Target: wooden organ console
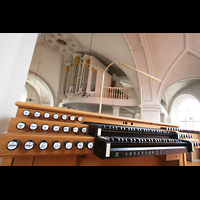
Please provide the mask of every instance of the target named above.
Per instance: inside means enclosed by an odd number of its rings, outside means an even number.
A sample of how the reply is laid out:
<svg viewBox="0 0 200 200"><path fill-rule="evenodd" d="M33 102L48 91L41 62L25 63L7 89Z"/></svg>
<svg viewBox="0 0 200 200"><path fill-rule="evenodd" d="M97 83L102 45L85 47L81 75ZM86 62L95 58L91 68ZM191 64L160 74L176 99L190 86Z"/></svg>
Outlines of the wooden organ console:
<svg viewBox="0 0 200 200"><path fill-rule="evenodd" d="M188 165L192 165L195 166L196 164L194 163L197 163L198 166L200 162L200 131L188 130L179 129L179 137L181 140L190 141L192 143L193 147L193 151L191 152L186 153L186 157L187 161L191 161L186 163L188 163Z"/></svg>
<svg viewBox="0 0 200 200"><path fill-rule="evenodd" d="M82 111L56 107L34 104L30 103L16 102L18 109L15 118L11 118L9 127L7 132L1 134L0 141L0 157L3 157L1 166L113 166L117 165L126 166L145 166L154 165L152 166L178 165L182 166L186 165L186 159L193 160L194 147L200 146L199 140L192 141L192 133L185 133L184 130L179 130L178 126L167 124L113 116Z"/></svg>

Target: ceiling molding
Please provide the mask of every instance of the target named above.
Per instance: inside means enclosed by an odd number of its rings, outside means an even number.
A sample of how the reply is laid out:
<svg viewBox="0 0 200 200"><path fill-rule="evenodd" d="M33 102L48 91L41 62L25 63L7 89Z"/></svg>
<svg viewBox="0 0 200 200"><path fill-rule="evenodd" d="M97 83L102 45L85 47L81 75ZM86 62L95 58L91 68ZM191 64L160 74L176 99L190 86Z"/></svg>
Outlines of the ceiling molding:
<svg viewBox="0 0 200 200"><path fill-rule="evenodd" d="M152 62L151 55L149 49L148 43L145 35L140 33L124 33L124 36L126 40L132 54L133 59L135 62L136 68L144 72L152 75L153 74L154 76L154 73L152 73ZM151 83L153 82L147 82L143 87L143 101L146 102L150 102L154 100L154 97L153 92L155 89L153 90L154 86L155 85ZM144 82L148 80L148 78L140 74L138 74L139 86L141 86Z"/></svg>
<svg viewBox="0 0 200 200"><path fill-rule="evenodd" d="M159 103L162 97L161 95L165 93L164 92L169 85L168 85L167 81L172 72L177 66L178 64L187 53L188 51L188 47L187 45L189 44L187 40L189 38L185 35L187 34L184 34L183 47L183 49L177 54L175 58L171 64L171 66L170 64L166 70L165 68L165 72L163 76L162 81L158 88L157 97L156 102Z"/></svg>
<svg viewBox="0 0 200 200"><path fill-rule="evenodd" d="M67 33L43 33L40 35L40 39L41 41L37 44L40 45L43 43L45 47L46 48L50 51L56 54L61 55L70 55L81 50L80 42L74 37L71 34Z"/></svg>

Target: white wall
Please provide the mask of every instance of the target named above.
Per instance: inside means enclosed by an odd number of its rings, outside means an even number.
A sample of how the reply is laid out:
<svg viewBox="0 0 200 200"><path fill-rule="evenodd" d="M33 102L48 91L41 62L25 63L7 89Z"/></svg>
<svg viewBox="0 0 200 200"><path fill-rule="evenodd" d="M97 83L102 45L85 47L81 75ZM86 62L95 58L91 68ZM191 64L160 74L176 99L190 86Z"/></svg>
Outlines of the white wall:
<svg viewBox="0 0 200 200"><path fill-rule="evenodd" d="M1 90L0 97L0 133L7 131L10 120L11 117L15 117L17 109L15 105L15 101L20 101L23 91L25 84L26 79L30 65L36 41L38 34L36 33L0 33L0 57L1 55L0 64L1 73L0 80L0 92Z"/></svg>
<svg viewBox="0 0 200 200"><path fill-rule="evenodd" d="M43 46L37 46L35 49L33 56L33 57L30 68L30 72L36 75L38 69L38 72L37 76L39 77L48 85L52 92L55 100L54 104L56 107L59 100L58 101L59 86L60 82L61 64L61 56L54 54L49 51ZM38 67L38 65L40 61L39 70Z"/></svg>
<svg viewBox="0 0 200 200"><path fill-rule="evenodd" d="M35 89L35 86L34 88L30 85L27 83L26 83L25 87L27 90L27 97L32 98L34 98L34 101L31 103L40 104L40 99L39 95ZM26 103L26 98L25 101Z"/></svg>

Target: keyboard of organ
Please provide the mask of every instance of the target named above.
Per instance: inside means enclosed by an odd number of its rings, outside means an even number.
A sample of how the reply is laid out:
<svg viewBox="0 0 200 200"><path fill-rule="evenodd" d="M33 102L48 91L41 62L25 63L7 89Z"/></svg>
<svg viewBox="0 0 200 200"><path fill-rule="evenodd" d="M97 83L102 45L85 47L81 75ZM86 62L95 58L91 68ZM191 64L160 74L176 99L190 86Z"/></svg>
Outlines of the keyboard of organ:
<svg viewBox="0 0 200 200"><path fill-rule="evenodd" d="M16 118L11 118L10 124L7 133L1 134L0 141L0 157L12 159L23 157L23 164L25 158L29 159L33 159L32 164L37 163L44 163L43 160L48 160L48 164L54 158L59 166L58 158L63 162L64 156L69 156L74 160L73 165L81 165L81 163L96 165L96 159L99 159L97 163L101 165L114 165L115 160L119 160L118 165L121 158L132 157L141 157L142 161L146 159L145 156L156 156L172 154L176 155L174 159L179 159L180 155L185 155L186 152L192 152L194 146L191 142L180 139L179 135L177 131L178 126L127 118L118 117L75 110L28 103L17 102L16 104L18 107ZM113 162L106 163L109 158ZM46 159L40 159L42 155ZM128 164L132 163L129 159ZM124 165L126 163L123 159ZM172 128L166 128L170 126Z"/></svg>
<svg viewBox="0 0 200 200"><path fill-rule="evenodd" d="M105 124L85 123L89 125L89 134L95 137L95 141L94 154L101 158L101 159L129 157L140 156L163 155L167 154L180 153L184 153L193 151L193 147L191 142L178 139L178 135L176 132L157 129L153 129L138 127L134 127L120 126Z"/></svg>

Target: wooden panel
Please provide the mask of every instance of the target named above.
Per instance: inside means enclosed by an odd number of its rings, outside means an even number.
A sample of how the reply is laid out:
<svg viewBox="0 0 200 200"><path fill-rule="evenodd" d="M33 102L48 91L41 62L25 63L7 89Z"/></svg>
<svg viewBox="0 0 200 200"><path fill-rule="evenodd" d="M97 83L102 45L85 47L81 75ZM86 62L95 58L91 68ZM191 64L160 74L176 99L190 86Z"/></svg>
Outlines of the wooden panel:
<svg viewBox="0 0 200 200"><path fill-rule="evenodd" d="M17 157L19 158L14 158L12 166L32 166L33 162L33 157Z"/></svg>
<svg viewBox="0 0 200 200"><path fill-rule="evenodd" d="M142 157L126 158L114 159L102 160L96 156L94 155L83 155L85 156L79 155L81 156L72 155L64 156L61 155L57 156L49 156L43 157L43 156L32 158L34 157L14 158L13 164L12 166L65 166L166 166L178 166L179 164L179 160L174 160L166 162L166 161L159 156L146 156ZM5 161L2 166L11 166L12 161L12 158L8 158L10 159L5 159ZM187 162L188 165L199 165L200 162L195 164L190 163L192 162Z"/></svg>
<svg viewBox="0 0 200 200"><path fill-rule="evenodd" d="M77 161L77 166L164 166L166 165L166 161L165 160L160 158L161 157L153 156L146 156L140 157L126 158L108 159L103 160L94 155L88 155L86 156L78 156Z"/></svg>
<svg viewBox="0 0 200 200"><path fill-rule="evenodd" d="M200 160L197 162L191 162L187 161L187 166L200 166Z"/></svg>
<svg viewBox="0 0 200 200"><path fill-rule="evenodd" d="M68 155L64 156L57 156L41 157L35 157L34 161L33 166L76 166L76 164L77 156L75 155Z"/></svg>
<svg viewBox="0 0 200 200"><path fill-rule="evenodd" d="M182 154L166 154L165 159L166 157L166 161L179 160L180 159L180 155Z"/></svg>
<svg viewBox="0 0 200 200"><path fill-rule="evenodd" d="M179 166L179 160L171 160L173 161L168 161L166 162L166 166Z"/></svg>
<svg viewBox="0 0 200 200"><path fill-rule="evenodd" d="M12 164L13 158L3 158L1 164L1 166L11 166Z"/></svg>
<svg viewBox="0 0 200 200"><path fill-rule="evenodd" d="M193 159L192 157L193 160L198 159L200 159L200 149L199 148L195 148L193 154Z"/></svg>
<svg viewBox="0 0 200 200"><path fill-rule="evenodd" d="M184 166L188 166L187 165L186 153L183 153L183 157L184 161L183 159L184 163Z"/></svg>
<svg viewBox="0 0 200 200"><path fill-rule="evenodd" d="M184 159L183 154L180 154L179 162L179 166L184 166Z"/></svg>

